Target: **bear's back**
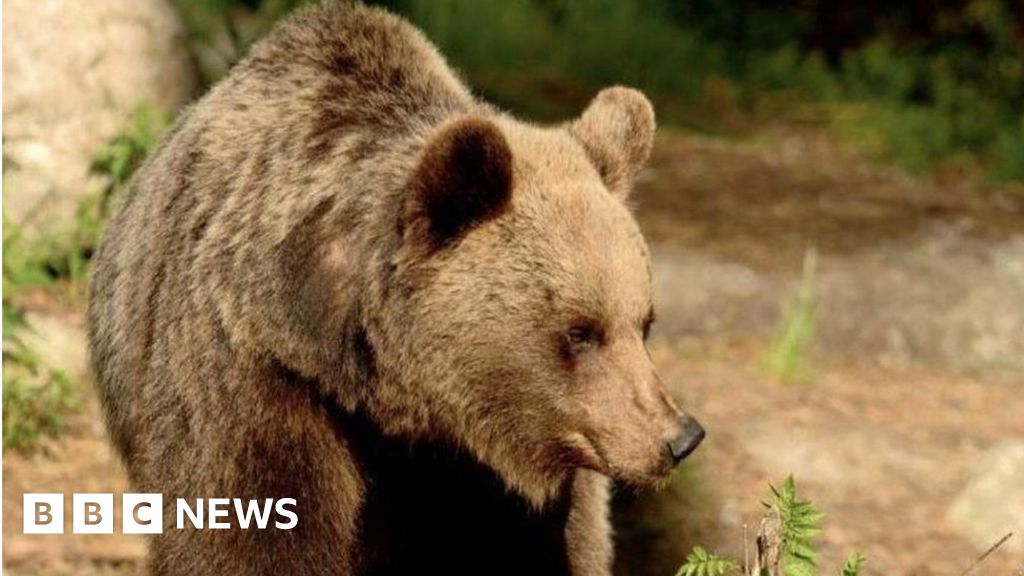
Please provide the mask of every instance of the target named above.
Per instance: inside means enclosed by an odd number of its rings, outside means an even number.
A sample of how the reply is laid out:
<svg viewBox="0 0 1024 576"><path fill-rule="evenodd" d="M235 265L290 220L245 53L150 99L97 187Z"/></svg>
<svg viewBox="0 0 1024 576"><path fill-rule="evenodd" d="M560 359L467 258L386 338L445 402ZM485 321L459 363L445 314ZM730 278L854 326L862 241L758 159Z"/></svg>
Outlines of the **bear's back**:
<svg viewBox="0 0 1024 576"><path fill-rule="evenodd" d="M159 427L156 422L209 401L209 390L200 398L192 389L217 386L216 378L229 367L231 347L259 338L301 343L302 334L289 333L288 298L301 271L282 270L279 248L290 242L316 244L317 238L305 235L312 219L350 221L351 253L380 233L368 229L387 212L400 184L393 176L406 173L423 136L447 117L476 105L470 94L423 35L405 21L381 10L342 2L326 2L303 9L282 23L201 100L184 113L138 173L95 254L89 311L90 343L97 383L114 441L125 456L132 452L133 439Z"/></svg>

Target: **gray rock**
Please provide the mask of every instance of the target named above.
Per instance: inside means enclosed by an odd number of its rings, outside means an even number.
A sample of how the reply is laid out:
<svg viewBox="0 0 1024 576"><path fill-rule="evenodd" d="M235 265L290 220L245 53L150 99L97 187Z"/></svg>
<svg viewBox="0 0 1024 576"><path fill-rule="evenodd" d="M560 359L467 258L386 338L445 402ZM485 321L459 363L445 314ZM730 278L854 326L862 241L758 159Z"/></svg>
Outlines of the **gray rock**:
<svg viewBox="0 0 1024 576"><path fill-rule="evenodd" d="M774 313L778 301L765 294L774 294L767 282L752 269L739 263L721 261L695 251L656 247L652 251L655 300L658 304L659 334L664 336L703 335L738 329L755 329L768 323L767 317Z"/></svg>
<svg viewBox="0 0 1024 576"><path fill-rule="evenodd" d="M848 253L822 253L815 289L817 312L813 353L856 360L875 359L879 364L900 369L913 366L937 366L976 371L989 371L1019 376L1024 370L1024 237L1011 237L997 242L960 236L939 225L907 241ZM692 336L728 338L737 335L770 338L778 325L781 305L799 290L800 262L761 271L738 260L724 260L695 250L655 245L652 250L659 336L674 338Z"/></svg>
<svg viewBox="0 0 1024 576"><path fill-rule="evenodd" d="M185 33L175 10L164 0L6 0L3 7L4 67L3 109L4 195L5 212L15 224L23 225L31 234L66 229L84 195L97 190L101 183L89 176L90 161L100 146L123 126L132 108L144 102L170 112L191 99L198 82L185 45Z"/></svg>

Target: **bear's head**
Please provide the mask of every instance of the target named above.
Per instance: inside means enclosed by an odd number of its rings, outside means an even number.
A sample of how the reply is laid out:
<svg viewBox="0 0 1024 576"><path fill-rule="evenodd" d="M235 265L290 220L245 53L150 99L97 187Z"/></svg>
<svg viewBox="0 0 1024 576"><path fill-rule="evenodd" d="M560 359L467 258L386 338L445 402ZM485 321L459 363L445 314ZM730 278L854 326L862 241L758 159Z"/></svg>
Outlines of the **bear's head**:
<svg viewBox="0 0 1024 576"><path fill-rule="evenodd" d="M559 490L574 469L589 468L631 485L647 485L663 477L702 440L703 429L677 408L656 374L644 343L654 318L649 253L638 227L625 202L635 178L650 153L655 129L653 110L644 95L625 87L603 90L577 121L561 126L541 129L501 115L467 115L449 120L428 138L409 183L398 223L399 246L382 265L388 271L375 292L382 295L378 315L368 330L378 356L379 382L367 404L389 431L456 442L498 473L508 485L539 505Z"/></svg>

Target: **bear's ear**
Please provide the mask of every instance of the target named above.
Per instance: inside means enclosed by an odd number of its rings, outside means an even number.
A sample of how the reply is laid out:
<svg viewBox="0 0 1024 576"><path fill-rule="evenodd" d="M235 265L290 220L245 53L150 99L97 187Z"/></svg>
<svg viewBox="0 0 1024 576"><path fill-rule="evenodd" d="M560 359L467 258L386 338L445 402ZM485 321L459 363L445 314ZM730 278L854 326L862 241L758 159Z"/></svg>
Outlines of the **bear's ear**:
<svg viewBox="0 0 1024 576"><path fill-rule="evenodd" d="M411 232L422 237L436 248L458 237L475 226L500 214L509 204L512 191L512 153L504 136L498 127L488 119L476 116L465 116L445 124L428 141L411 181L411 193L406 204L402 227L406 235Z"/></svg>
<svg viewBox="0 0 1024 576"><path fill-rule="evenodd" d="M608 189L623 200L629 195L636 177L647 160L651 150L656 126L653 108L647 98L637 90L623 87L611 87L603 90L597 95L579 119L569 125L569 131L583 146Z"/></svg>

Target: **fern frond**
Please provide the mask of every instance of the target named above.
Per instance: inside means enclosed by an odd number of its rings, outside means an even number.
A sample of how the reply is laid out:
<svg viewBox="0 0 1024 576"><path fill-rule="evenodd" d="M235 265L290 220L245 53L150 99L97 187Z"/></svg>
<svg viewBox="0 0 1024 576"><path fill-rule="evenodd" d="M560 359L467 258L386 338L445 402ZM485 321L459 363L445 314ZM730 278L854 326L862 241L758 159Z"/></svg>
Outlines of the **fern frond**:
<svg viewBox="0 0 1024 576"><path fill-rule="evenodd" d="M785 480L780 488L770 487L774 497L771 506L777 510L782 521L783 537L783 569L786 576L814 576L816 569L817 551L813 541L821 532L820 524L825 516L810 501L802 501L797 498L794 478L790 475Z"/></svg>
<svg viewBox="0 0 1024 576"><path fill-rule="evenodd" d="M687 557L685 562L677 571L676 576L724 576L739 569L739 565L735 562L723 559L708 551L699 546L695 546Z"/></svg>

